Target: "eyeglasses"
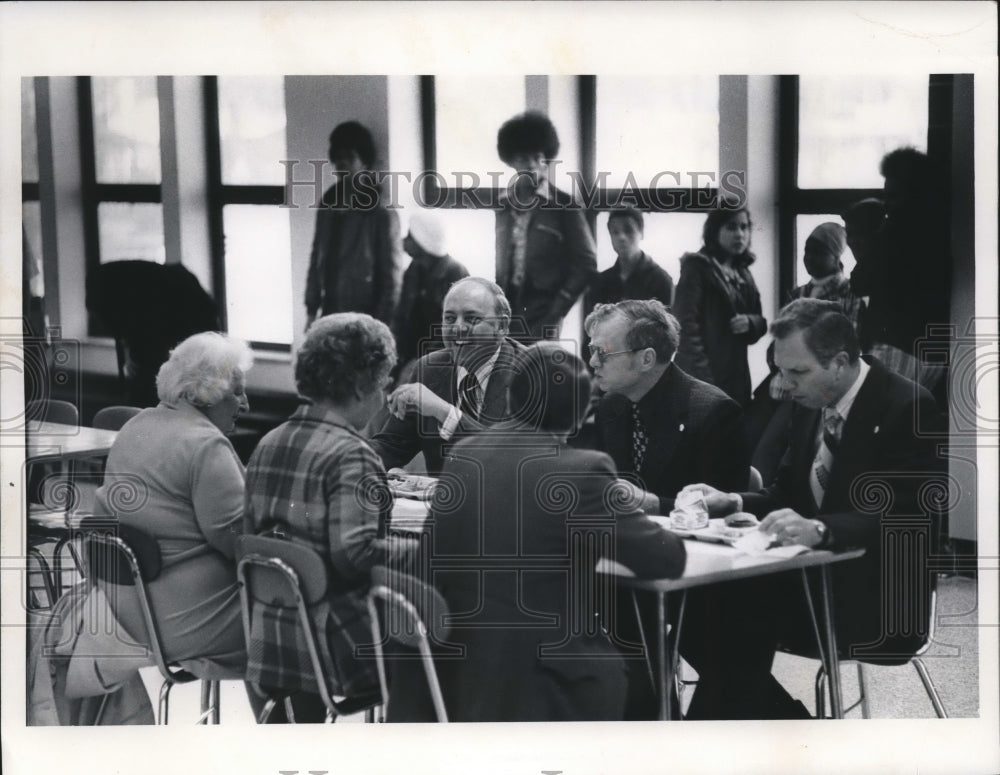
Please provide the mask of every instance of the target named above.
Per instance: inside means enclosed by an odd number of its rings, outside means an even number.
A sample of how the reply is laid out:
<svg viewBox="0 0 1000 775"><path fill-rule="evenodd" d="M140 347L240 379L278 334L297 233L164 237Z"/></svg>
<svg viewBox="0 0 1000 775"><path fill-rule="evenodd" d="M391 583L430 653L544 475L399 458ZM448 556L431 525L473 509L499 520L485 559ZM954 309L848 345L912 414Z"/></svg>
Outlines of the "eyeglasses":
<svg viewBox="0 0 1000 775"><path fill-rule="evenodd" d="M618 351L608 352L595 345L590 345L589 347L591 358L596 357L599 364L603 365L610 357L621 354L633 353L639 351L635 349L629 349Z"/></svg>

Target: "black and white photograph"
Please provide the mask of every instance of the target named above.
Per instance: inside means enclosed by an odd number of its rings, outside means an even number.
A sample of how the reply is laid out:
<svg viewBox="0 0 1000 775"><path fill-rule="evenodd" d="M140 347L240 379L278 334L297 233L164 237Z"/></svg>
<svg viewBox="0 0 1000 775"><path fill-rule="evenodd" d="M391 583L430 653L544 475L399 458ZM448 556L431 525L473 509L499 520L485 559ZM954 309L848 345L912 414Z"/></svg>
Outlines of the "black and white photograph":
<svg viewBox="0 0 1000 775"><path fill-rule="evenodd" d="M23 3L0 5L0 452L2 456L2 765L7 772L382 773L866 772L990 773L1000 770L998 539L997 19L995 2Z"/></svg>

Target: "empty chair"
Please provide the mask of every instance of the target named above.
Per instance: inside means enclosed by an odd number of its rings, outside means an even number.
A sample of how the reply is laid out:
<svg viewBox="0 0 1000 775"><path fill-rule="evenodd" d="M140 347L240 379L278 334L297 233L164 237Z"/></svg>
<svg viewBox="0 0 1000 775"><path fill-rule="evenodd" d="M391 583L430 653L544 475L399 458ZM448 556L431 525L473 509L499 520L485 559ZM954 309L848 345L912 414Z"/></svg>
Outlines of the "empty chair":
<svg viewBox="0 0 1000 775"><path fill-rule="evenodd" d="M50 399L46 400L35 400L27 402L25 406L25 416L30 421L40 421L72 425L79 425L79 412L76 406L68 401Z"/></svg>
<svg viewBox="0 0 1000 775"><path fill-rule="evenodd" d="M163 678L159 696L157 724L168 724L169 692L175 684L198 680L197 676L168 661L164 654L159 628L146 585L156 579L162 568L162 560L158 543L153 537L138 528L99 518L87 518L81 521L89 581L95 585L101 582L117 585L119 589L130 587L136 595L145 632L133 634L150 649L151 655ZM217 681L205 681L202 690L202 712L197 723L219 723L219 690Z"/></svg>
<svg viewBox="0 0 1000 775"><path fill-rule="evenodd" d="M368 599L369 614L385 711L388 715L390 699L383 648L383 638L395 641L403 645L418 649L438 722L447 722L448 718L430 646L428 635L432 632L435 641L442 642L449 633L444 621L448 614L448 604L437 590L412 576L377 565L372 571L372 582ZM383 620L386 625L384 634L380 625L377 601L383 605Z"/></svg>
<svg viewBox="0 0 1000 775"><path fill-rule="evenodd" d="M140 407L128 406L110 406L99 410L95 415L92 424L94 428L108 430L118 431L129 420L141 411Z"/></svg>
<svg viewBox="0 0 1000 775"><path fill-rule="evenodd" d="M332 723L340 716L373 709L382 699L376 694L334 699L339 690L336 678L338 673L331 656L325 631L317 632L316 621L326 622L329 604L327 570L320 554L301 544L272 537L244 535L237 539L237 567L248 656L247 680L267 700L258 718L258 723L266 723L278 701L283 701L289 722L295 723L295 713L291 700L292 695L299 693L318 695L326 709L325 722ZM370 712L366 720L373 720Z"/></svg>

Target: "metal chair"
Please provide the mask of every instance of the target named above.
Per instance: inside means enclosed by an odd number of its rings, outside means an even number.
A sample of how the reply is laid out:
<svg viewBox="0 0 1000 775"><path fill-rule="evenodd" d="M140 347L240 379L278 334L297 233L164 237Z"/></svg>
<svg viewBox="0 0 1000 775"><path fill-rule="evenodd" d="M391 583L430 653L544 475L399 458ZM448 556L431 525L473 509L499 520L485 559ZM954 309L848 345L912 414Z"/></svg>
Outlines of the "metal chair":
<svg viewBox="0 0 1000 775"><path fill-rule="evenodd" d="M93 419L92 427L99 429L118 431L127 422L143 410L139 407L119 405L121 406L111 406L103 408L96 413Z"/></svg>
<svg viewBox="0 0 1000 775"><path fill-rule="evenodd" d="M928 624L923 642L908 661L914 668L938 718L948 718L946 710L922 657L933 643L936 618L937 587L938 573L932 572L930 576L931 582ZM859 688L859 699L845 709L845 713L860 705L863 718L870 719L870 710L865 681L866 666L885 666L883 662L843 655L840 662L855 662ZM817 718L825 718L825 703L827 676L821 661L815 680L815 697Z"/></svg>
<svg viewBox="0 0 1000 775"><path fill-rule="evenodd" d="M406 646L418 649L438 721L446 724L448 718L427 634L432 633L437 641L443 641L449 633L444 621L448 614L448 604L437 590L413 576L377 565L372 571L372 581L368 598L369 615L384 706L388 708L389 696L383 649L383 638L376 601L381 601L384 607L385 637Z"/></svg>
<svg viewBox="0 0 1000 775"><path fill-rule="evenodd" d="M33 560L38 566L48 601L49 609L61 594L62 580L59 560L64 544L65 531L42 525L33 519L33 511L29 509L27 524L28 528L27 555L29 562ZM42 421L74 426L79 426L79 413L75 405L67 401L51 399L30 401L25 404L25 418L30 421ZM28 465L26 479L29 502L42 503L46 500L45 483L52 480L58 469L50 463ZM39 547L54 542L53 562L51 566ZM34 605L33 595L29 594L28 609L36 609L41 606ZM73 468L71 464L65 472L66 477L72 482ZM30 576L29 572L29 593L30 589Z"/></svg>
<svg viewBox="0 0 1000 775"><path fill-rule="evenodd" d="M159 629L146 586L158 577L163 566L159 546L153 537L138 528L95 517L89 517L81 520L80 529L83 535L88 579L95 585L100 581L133 588L137 597L145 629L145 640L163 680L159 694L157 725L168 724L169 694L174 685L199 680L197 676L167 661L164 654ZM201 695L201 713L196 724L219 724L219 681L203 680Z"/></svg>
<svg viewBox="0 0 1000 775"><path fill-rule="evenodd" d="M322 558L307 546L275 537L243 535L237 539L236 551L245 638L252 658L257 642L253 637L254 605L294 610L297 627L307 651L316 690L326 708L325 723L333 723L338 717L366 711L366 722L375 721L375 708L382 700L377 694L334 700L333 683L334 668L327 650L320 644L310 609L326 600L328 589L327 569ZM291 694L300 690L300 686L290 687L264 686L248 671L248 681L267 699L257 721L265 724L280 699L284 702L288 721L295 723Z"/></svg>

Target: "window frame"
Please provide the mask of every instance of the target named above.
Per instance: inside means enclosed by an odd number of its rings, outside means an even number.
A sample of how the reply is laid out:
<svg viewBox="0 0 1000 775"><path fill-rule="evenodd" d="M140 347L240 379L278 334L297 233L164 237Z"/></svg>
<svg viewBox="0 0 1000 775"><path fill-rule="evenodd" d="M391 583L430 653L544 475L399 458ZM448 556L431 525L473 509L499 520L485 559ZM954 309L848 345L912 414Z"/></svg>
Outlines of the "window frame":
<svg viewBox="0 0 1000 775"><path fill-rule="evenodd" d="M220 324L224 331L228 331L224 222L223 213L225 205L269 205L280 206L285 204L285 185L245 184L225 184L222 178L221 134L219 115L219 97L218 76L203 76L202 84L204 100L206 164L206 200L207 204L213 289L215 300L219 310ZM247 343L255 350L283 353L290 353L293 346L289 344L251 340Z"/></svg>
<svg viewBox="0 0 1000 775"><path fill-rule="evenodd" d="M779 300L784 300L795 286L795 270L799 258L796 254L797 243L796 220L799 215L841 213L854 202L867 197L882 198L882 188L802 188L798 186L800 81L798 75L781 75L779 79L779 110L778 123L779 145L783 152L779 154L778 182L780 207L779 230ZM928 119L927 154L946 169L950 160L951 126L951 109L954 85L954 75L931 75L928 79L927 115Z"/></svg>

